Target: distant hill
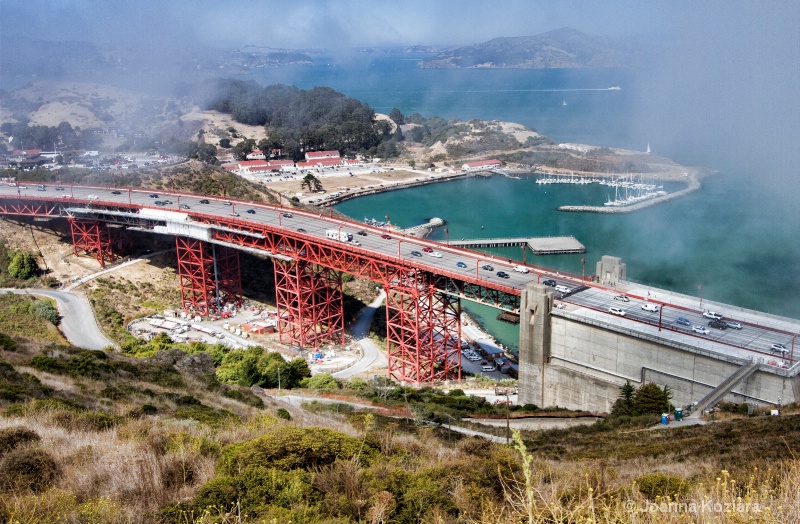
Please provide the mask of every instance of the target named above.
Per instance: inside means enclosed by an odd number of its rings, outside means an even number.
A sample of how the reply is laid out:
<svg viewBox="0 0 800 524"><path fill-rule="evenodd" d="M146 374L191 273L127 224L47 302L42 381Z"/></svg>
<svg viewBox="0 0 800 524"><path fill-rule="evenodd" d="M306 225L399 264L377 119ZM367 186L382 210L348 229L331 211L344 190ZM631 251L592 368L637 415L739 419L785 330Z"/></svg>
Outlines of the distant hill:
<svg viewBox="0 0 800 524"><path fill-rule="evenodd" d="M586 34L573 29L564 28L533 36L496 38L487 42L443 52L430 59L419 62L421 68L529 68L534 69L557 68L628 67L638 64L641 60L641 50L628 43L610 38Z"/></svg>

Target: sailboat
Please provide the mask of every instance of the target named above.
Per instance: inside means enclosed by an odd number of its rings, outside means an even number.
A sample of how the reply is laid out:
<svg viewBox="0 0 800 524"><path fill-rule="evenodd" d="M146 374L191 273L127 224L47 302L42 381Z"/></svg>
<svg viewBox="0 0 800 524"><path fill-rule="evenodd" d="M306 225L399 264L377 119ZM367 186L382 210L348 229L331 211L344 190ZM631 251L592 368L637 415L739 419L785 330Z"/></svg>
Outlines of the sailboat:
<svg viewBox="0 0 800 524"><path fill-rule="evenodd" d="M651 152L650 145L648 142L646 152L648 154L652 153Z"/></svg>
<svg viewBox="0 0 800 524"><path fill-rule="evenodd" d="M563 101L562 105L565 106L567 106L567 104L566 100L563 100Z"/></svg>

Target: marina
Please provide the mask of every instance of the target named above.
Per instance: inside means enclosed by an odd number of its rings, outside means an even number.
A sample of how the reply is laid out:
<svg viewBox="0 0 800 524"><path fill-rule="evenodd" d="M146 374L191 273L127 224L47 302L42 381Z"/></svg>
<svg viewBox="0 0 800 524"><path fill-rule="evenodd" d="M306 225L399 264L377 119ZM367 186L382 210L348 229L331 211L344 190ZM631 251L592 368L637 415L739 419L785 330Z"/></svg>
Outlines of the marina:
<svg viewBox="0 0 800 524"><path fill-rule="evenodd" d="M512 238L478 239L450 241L449 245L461 247L475 248L496 247L520 247L525 246L529 249L536 255L582 253L586 252L585 246L572 236L559 236L557 237L522 237Z"/></svg>

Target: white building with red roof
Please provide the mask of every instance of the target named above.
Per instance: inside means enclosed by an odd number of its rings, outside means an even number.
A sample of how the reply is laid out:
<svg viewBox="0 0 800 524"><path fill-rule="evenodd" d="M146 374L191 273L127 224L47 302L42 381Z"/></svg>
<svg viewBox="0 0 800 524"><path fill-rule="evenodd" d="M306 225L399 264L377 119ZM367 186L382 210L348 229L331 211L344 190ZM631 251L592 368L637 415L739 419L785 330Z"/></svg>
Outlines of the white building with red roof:
<svg viewBox="0 0 800 524"><path fill-rule="evenodd" d="M325 159L336 159L340 158L339 152L334 150L330 150L328 151L322 151L306 152L305 157L306 161L320 160Z"/></svg>

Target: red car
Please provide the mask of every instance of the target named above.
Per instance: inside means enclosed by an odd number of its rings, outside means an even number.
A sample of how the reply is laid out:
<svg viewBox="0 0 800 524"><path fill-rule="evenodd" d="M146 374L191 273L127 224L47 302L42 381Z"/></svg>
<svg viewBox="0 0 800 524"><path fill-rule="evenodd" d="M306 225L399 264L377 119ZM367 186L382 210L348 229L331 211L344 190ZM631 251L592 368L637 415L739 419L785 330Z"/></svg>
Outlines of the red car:
<svg viewBox="0 0 800 524"><path fill-rule="evenodd" d="M392 237L390 235L386 234L382 234L381 237L383 239L391 239Z"/></svg>
<svg viewBox="0 0 800 524"><path fill-rule="evenodd" d="M427 253L433 252L433 249L430 247L425 247L421 250Z"/></svg>

